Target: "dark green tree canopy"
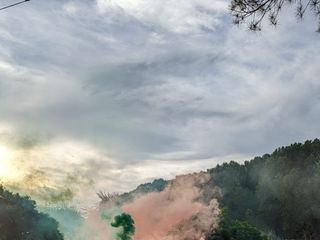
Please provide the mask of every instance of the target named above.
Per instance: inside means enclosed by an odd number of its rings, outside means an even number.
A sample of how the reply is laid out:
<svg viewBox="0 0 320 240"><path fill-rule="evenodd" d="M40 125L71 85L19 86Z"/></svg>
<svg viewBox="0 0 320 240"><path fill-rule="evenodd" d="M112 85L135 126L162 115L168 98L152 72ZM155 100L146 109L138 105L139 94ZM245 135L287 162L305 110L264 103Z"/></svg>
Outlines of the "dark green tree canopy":
<svg viewBox="0 0 320 240"><path fill-rule="evenodd" d="M111 224L112 227L118 228L122 228L122 229L117 235L117 239L122 240L131 240L135 232L134 221L130 215L126 213L123 213L120 215L115 216L114 220Z"/></svg>
<svg viewBox="0 0 320 240"><path fill-rule="evenodd" d="M36 210L36 203L28 197L23 197L18 194L14 194L0 186L0 240L62 240L64 239L62 235L58 230L58 222L52 218L45 214L41 213Z"/></svg>
<svg viewBox="0 0 320 240"><path fill-rule="evenodd" d="M263 235L263 233L255 227L249 224L248 222L244 221L235 220L231 219L229 215L228 214L228 210L224 209L221 214L220 216L220 220L219 227L215 232L208 236L207 236L206 240L268 240L267 236Z"/></svg>
<svg viewBox="0 0 320 240"><path fill-rule="evenodd" d="M273 239L285 239L300 240L304 239L313 240L320 240L320 193L319 189L320 183L320 140L317 139L303 143L296 143L289 146L276 149L272 154L266 154L261 157L257 157L250 161L240 164L235 162L225 163L213 169L208 170L212 178L212 187L219 186L222 192L222 196L218 196L219 203L222 208L228 209L228 215L222 216L218 231L214 238L209 239L221 239L226 240L231 239L238 240L247 234L258 237L256 229L259 229L278 237ZM237 237L231 235L236 233ZM249 239L249 235L245 238ZM203 195L205 196L205 189Z"/></svg>

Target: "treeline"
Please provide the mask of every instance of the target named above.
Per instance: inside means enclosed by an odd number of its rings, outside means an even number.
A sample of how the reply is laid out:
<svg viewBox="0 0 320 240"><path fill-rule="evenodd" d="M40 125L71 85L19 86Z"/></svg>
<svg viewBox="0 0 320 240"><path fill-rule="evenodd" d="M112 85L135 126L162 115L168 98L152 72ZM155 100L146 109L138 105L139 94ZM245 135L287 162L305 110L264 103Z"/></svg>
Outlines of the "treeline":
<svg viewBox="0 0 320 240"><path fill-rule="evenodd" d="M153 181L149 183L145 183L140 185L135 189L129 192L126 192L121 194L111 193L106 193L102 191L98 192L97 194L101 201L101 203L107 202L111 200L112 201L117 205L121 206L125 203L131 202L136 198L143 195L153 192L160 192L164 190L168 184L169 181L163 180L165 179L159 178L161 179L156 179Z"/></svg>
<svg viewBox="0 0 320 240"><path fill-rule="evenodd" d="M320 140L316 139L312 141L306 141L304 144L296 143L289 146L276 149L271 155L267 154L261 157L257 157L250 161L240 164L235 162L225 163L207 171L211 174L211 180L207 188L218 186L222 189L222 194L218 197L221 207L224 209L222 214L218 231L209 235L207 240L239 240L280 239L303 240L316 240L320 239ZM203 198L205 199L210 197L208 191L204 191ZM259 228L260 233L256 233Z"/></svg>
<svg viewBox="0 0 320 240"><path fill-rule="evenodd" d="M0 186L0 240L64 240L63 235L59 232L58 227L58 222L44 213L40 213L36 208L36 202L27 197L20 196L19 194L14 194L6 189L2 186Z"/></svg>

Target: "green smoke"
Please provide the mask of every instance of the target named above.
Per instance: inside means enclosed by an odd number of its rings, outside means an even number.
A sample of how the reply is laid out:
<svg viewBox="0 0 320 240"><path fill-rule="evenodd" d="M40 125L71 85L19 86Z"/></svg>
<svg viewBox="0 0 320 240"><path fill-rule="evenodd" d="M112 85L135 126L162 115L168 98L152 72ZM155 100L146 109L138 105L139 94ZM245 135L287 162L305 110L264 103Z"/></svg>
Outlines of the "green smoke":
<svg viewBox="0 0 320 240"><path fill-rule="evenodd" d="M121 209L119 208L110 208L112 209L107 209L102 212L101 217L103 219L108 222L111 226L117 229L117 231L113 237L116 240L131 240L135 232L134 221L132 217L128 214L127 213L123 213Z"/></svg>
<svg viewBox="0 0 320 240"><path fill-rule="evenodd" d="M123 213L120 215L115 216L113 221L111 224L111 226L117 228L121 228L121 230L117 233L116 238L118 240L131 240L133 235L135 231L134 222L133 218L128 214L127 213Z"/></svg>
<svg viewBox="0 0 320 240"><path fill-rule="evenodd" d="M111 221L112 223L114 217L123 213L123 212L120 208L116 207L115 208L107 209L106 209L102 212L101 217L104 221L105 220L111 224Z"/></svg>
<svg viewBox="0 0 320 240"><path fill-rule="evenodd" d="M78 234L77 233L81 227L85 224L85 220L81 215L79 211L72 207L63 206L59 207L55 207L47 206L48 207L43 207L39 208L39 212L40 211L47 214L51 217L58 221L59 225L58 229L59 229L62 234L63 232L64 238L66 240L71 240L75 238L74 236Z"/></svg>

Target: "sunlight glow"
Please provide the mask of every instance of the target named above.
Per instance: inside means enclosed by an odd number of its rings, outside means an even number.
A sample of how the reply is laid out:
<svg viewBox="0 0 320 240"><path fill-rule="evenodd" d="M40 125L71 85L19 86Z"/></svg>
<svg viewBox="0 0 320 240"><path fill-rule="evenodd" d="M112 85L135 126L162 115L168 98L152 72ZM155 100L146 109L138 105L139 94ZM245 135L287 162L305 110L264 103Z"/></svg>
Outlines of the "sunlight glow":
<svg viewBox="0 0 320 240"><path fill-rule="evenodd" d="M1 146L0 144L0 178L4 178L9 177L12 175L12 170L13 170L11 166L10 162L12 155L12 151L11 153L10 149L5 146ZM3 180L5 179L0 179Z"/></svg>

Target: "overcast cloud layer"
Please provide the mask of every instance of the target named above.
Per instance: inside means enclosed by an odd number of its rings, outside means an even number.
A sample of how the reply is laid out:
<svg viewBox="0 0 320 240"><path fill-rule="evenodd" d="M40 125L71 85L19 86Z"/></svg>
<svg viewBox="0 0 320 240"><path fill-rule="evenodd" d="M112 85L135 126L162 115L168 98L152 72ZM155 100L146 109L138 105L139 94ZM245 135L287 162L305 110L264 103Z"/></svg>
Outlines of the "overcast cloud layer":
<svg viewBox="0 0 320 240"><path fill-rule="evenodd" d="M221 0L142 0L52 1L33 0L28 3L0 13L0 140L21 154L11 160L26 173L36 169L44 172L61 184L72 175L82 176L77 181L84 184L92 183L93 189L102 188L114 191L128 190L138 183L157 177L171 177L175 174L209 168L219 162L233 159L241 161L271 151L276 147L320 136L320 100L320 47L319 34L315 33L316 22L309 16L302 22L297 22L292 12L284 12L280 19L280 25L276 30L266 24L261 33L249 33L245 27L239 28L232 25L228 10L228 2Z"/></svg>

